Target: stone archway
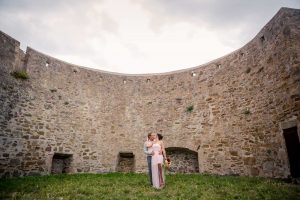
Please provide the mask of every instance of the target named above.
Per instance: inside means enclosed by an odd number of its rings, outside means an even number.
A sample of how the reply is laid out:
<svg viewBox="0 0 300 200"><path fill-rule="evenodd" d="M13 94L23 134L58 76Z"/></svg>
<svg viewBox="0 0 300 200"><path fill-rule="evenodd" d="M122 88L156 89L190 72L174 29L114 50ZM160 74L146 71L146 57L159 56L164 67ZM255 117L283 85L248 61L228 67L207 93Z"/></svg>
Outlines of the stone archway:
<svg viewBox="0 0 300 200"><path fill-rule="evenodd" d="M185 173L197 173L199 172L198 153L187 148L177 147L169 147L167 148L166 149L167 157L171 159L172 165L171 163L171 168L170 170L174 172Z"/></svg>

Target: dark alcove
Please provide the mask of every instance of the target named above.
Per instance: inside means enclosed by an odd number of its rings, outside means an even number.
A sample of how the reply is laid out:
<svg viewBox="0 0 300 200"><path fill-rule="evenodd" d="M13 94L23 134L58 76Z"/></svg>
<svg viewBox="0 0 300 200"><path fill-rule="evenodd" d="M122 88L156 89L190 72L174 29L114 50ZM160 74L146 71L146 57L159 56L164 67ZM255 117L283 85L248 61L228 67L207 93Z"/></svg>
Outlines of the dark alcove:
<svg viewBox="0 0 300 200"><path fill-rule="evenodd" d="M52 174L56 174L69 173L70 171L70 167L72 160L72 154L66 154L56 153L53 155L51 171Z"/></svg>
<svg viewBox="0 0 300 200"><path fill-rule="evenodd" d="M134 154L131 152L119 152L118 159L117 168L116 166L116 171L121 172L134 172Z"/></svg>
<svg viewBox="0 0 300 200"><path fill-rule="evenodd" d="M287 151L290 167L290 172L292 177L296 178L300 178L300 146L299 139L297 131L297 127L291 127L293 128L284 129L283 132L284 137Z"/></svg>
<svg viewBox="0 0 300 200"><path fill-rule="evenodd" d="M185 173L197 173L199 172L198 153L187 148L175 147L168 147L170 148L166 148L167 157L171 159L171 163L170 170L174 172Z"/></svg>

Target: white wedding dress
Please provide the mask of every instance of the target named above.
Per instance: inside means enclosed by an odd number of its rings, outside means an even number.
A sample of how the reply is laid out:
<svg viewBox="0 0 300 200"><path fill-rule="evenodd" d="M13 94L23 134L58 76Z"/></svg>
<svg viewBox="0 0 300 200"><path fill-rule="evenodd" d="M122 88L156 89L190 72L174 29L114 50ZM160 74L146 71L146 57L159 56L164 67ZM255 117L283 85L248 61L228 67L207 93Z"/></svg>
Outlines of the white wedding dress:
<svg viewBox="0 0 300 200"><path fill-rule="evenodd" d="M165 179L163 167L163 155L160 155L159 153L161 149L161 145L157 143L153 144L152 146L154 153L154 155L152 155L151 166L152 164L152 179L153 187L158 188L158 189L163 187L165 184Z"/></svg>

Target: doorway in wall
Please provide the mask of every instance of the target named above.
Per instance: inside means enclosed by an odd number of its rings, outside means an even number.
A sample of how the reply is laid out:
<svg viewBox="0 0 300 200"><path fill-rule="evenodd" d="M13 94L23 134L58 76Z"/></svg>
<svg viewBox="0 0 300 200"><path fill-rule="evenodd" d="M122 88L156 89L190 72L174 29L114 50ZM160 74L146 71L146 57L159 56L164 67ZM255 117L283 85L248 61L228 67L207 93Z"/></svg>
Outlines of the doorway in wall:
<svg viewBox="0 0 300 200"><path fill-rule="evenodd" d="M292 177L296 178L300 178L300 146L299 137L297 131L297 127L291 127L293 128L283 129L283 133L285 141L287 151L290 167L290 172Z"/></svg>

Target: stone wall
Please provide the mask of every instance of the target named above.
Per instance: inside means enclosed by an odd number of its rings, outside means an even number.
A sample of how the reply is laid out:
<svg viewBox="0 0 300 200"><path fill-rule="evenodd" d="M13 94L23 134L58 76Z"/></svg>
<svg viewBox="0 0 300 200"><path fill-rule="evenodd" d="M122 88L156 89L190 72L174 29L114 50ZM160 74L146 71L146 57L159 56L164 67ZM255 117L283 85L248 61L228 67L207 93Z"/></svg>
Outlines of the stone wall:
<svg viewBox="0 0 300 200"><path fill-rule="evenodd" d="M0 177L35 175L45 175L50 173L54 153L73 154L73 159L70 168L70 173L85 172L105 172L116 171L119 152L132 152L135 157L135 172L147 172L147 163L142 147L147 134L152 131L162 132L167 147L187 148L198 153L199 172L218 174L237 174L251 176L286 177L290 174L288 159L282 129L291 125L300 127L300 30L300 10L282 8L258 34L255 38L243 47L228 55L203 65L188 69L168 73L156 74L135 75L112 73L69 64L27 47L26 55L19 48L19 42L2 33L0 35L0 101L1 105L0 110ZM25 80L16 79L9 73L19 69L25 69L29 75L29 79Z"/></svg>

